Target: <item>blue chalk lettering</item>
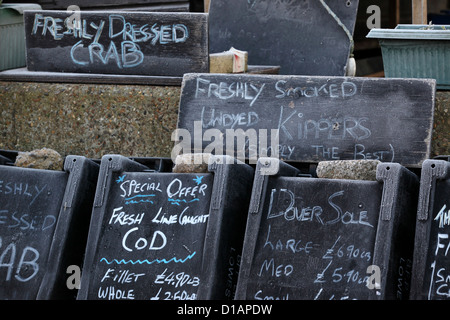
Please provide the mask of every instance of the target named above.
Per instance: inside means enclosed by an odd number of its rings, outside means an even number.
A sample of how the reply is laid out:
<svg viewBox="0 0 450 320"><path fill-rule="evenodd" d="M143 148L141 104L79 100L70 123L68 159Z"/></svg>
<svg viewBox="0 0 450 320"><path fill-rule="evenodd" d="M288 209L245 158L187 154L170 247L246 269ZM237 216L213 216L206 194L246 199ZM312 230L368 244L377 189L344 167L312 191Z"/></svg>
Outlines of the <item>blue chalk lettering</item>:
<svg viewBox="0 0 450 320"><path fill-rule="evenodd" d="M156 195L154 194L144 195L138 194L140 195L136 195L128 198L125 198L125 200L131 200L135 198L151 197L153 197Z"/></svg>
<svg viewBox="0 0 450 320"><path fill-rule="evenodd" d="M193 181L197 183L197 185L200 185L202 180L204 177L205 176L196 176L196 178L193 178Z"/></svg>
<svg viewBox="0 0 450 320"><path fill-rule="evenodd" d="M115 259L109 261L105 258L104 257L100 259L100 262L105 262L109 265L113 263L119 264L133 264L131 265L139 264L141 265L145 263L150 265L154 263L161 264L161 263L168 264L173 262L174 263L184 263L188 260L192 259L195 256L196 252L193 252L193 253L187 256L187 257L183 259L179 259L175 257L174 257L168 260L164 258L162 259L155 259L151 261L147 259L143 260L139 260L139 259L134 261L132 260L127 260L123 259L119 260Z"/></svg>
<svg viewBox="0 0 450 320"><path fill-rule="evenodd" d="M123 67L129 68L137 66L142 63L144 59L144 55L140 50L139 46L133 42L131 41L123 41L121 45L122 59ZM131 58L131 60L127 59Z"/></svg>
<svg viewBox="0 0 450 320"><path fill-rule="evenodd" d="M39 21L43 19L43 15L41 14L35 14L35 17L32 30L32 35L36 34L37 32L38 27L43 27L43 24Z"/></svg>
<svg viewBox="0 0 450 320"><path fill-rule="evenodd" d="M80 65L86 65L89 63L87 62L78 60L74 57L74 53L76 49L77 49L80 45L82 49L83 47L82 40L81 40L78 42L71 48L70 55L71 58L74 63Z"/></svg>
<svg viewBox="0 0 450 320"><path fill-rule="evenodd" d="M189 35L188 28L183 24L177 24L173 25L173 35L172 33L173 38L173 42L178 43L184 42L188 39ZM177 37L177 31L182 31L180 32L184 35L181 37Z"/></svg>
<svg viewBox="0 0 450 320"><path fill-rule="evenodd" d="M201 201L197 198L195 198L193 199L188 201L184 199L178 199L168 198L168 202L174 205L175 205L179 206L181 202L184 203L189 203L197 201Z"/></svg>

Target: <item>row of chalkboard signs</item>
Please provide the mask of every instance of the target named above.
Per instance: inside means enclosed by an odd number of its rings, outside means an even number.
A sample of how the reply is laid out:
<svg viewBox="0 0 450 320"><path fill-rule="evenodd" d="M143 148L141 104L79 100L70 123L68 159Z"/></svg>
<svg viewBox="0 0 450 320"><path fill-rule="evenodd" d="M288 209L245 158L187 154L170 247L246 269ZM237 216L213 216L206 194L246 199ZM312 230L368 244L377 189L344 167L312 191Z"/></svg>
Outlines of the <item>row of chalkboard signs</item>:
<svg viewBox="0 0 450 320"><path fill-rule="evenodd" d="M447 276L450 218L450 162L438 159L424 161L420 177L398 163L382 163L377 166L377 181L307 178L291 163L274 158L261 158L254 167L227 156L212 156L206 173L173 173L170 159L158 158L129 158L119 155L105 155L100 161L78 156L66 156L63 172L15 167L4 162L0 166L0 299L81 299L190 300L243 299L247 300L354 299L449 299ZM82 269L78 281L75 271Z"/></svg>
<svg viewBox="0 0 450 320"><path fill-rule="evenodd" d="M68 20L73 13L61 11L25 11L28 70L35 71L80 72L148 75L183 76L178 125L177 147L186 152L215 151L206 173L174 173L164 159L129 158L118 155L106 155L99 162L78 156L67 156L63 172L19 168L0 163L0 299L50 299L65 298L118 300L211 299L367 299L448 298L446 266L450 213L445 202L448 197L448 161L429 160L436 84L434 80L414 79L376 79L343 77L349 52L348 34L352 32L358 1L341 2L328 6L316 1L302 2L302 10L291 10L292 1L278 1L269 8L267 2L249 1L244 6L241 11L250 24L244 34L226 27L216 34L209 32L208 15L179 13L84 12ZM221 39L251 37L253 25L260 34L262 26L280 26L282 31L271 30L282 43L300 43L302 48L288 50L277 44L282 54L300 54L293 60L295 66L314 66L312 70L286 73L313 74L317 76L208 75L208 47ZM339 159L378 159L377 181L330 180L302 177L298 168L303 163ZM320 39L313 48L337 47L337 37L313 36L315 29L328 32L338 20L329 18L319 29L311 22L331 11L340 16L343 59L332 56L324 59L302 51L307 43ZM286 32L293 22L307 24L305 41L293 41ZM236 1L213 1L210 14L226 5L237 6ZM317 71L329 61L338 69L323 76ZM67 270L82 270L79 280L74 273L69 282ZM409 168L423 168L420 180ZM257 166L245 164L250 157ZM273 33L265 33L270 43Z"/></svg>

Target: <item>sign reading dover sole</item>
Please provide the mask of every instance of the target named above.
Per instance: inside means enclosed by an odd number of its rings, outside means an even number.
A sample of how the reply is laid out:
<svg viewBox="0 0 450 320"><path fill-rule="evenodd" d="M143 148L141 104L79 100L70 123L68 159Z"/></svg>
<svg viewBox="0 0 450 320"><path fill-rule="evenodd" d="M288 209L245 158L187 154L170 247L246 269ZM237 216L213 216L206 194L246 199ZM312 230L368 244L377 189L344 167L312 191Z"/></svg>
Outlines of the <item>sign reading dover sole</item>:
<svg viewBox="0 0 450 320"><path fill-rule="evenodd" d="M24 16L26 32L27 66L30 71L84 72L88 73L113 74L128 74L158 76L181 76L187 72L205 72L209 71L208 53L207 15L199 13L158 13L114 12L80 12L74 13L62 11L27 11Z"/></svg>
<svg viewBox="0 0 450 320"><path fill-rule="evenodd" d="M191 140L186 141L182 130L178 130L178 140L183 140L174 147L189 149L191 141L195 152L206 151L214 153L233 153L242 159L244 151L247 158L254 159L260 156L277 156L285 160L307 162L315 162L324 160L375 159L385 162L397 162L407 166L417 167L429 157L435 98L435 79L388 79L335 77L192 74L184 75L179 111L178 129L187 129ZM273 137L277 131L279 137Z"/></svg>

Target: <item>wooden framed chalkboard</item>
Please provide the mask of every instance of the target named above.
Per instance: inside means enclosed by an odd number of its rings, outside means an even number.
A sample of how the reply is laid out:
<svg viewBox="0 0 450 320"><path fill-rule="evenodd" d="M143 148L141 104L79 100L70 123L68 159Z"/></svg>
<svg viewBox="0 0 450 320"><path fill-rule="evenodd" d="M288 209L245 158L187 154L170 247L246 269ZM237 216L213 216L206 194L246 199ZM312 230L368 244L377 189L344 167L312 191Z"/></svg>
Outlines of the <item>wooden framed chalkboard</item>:
<svg viewBox="0 0 450 320"><path fill-rule="evenodd" d="M227 157L213 157L206 173L149 172L144 164L119 155L106 155L102 158L99 182L97 188L82 275L81 286L78 296L79 300L90 299L119 300L124 299L151 300L233 299L238 269L253 178L253 167L242 163L227 164Z"/></svg>
<svg viewBox="0 0 450 320"><path fill-rule="evenodd" d="M433 125L435 93L435 79L402 79L261 75L185 74L183 80L179 107L178 128L187 130L189 135L178 137L181 143L177 143L179 147L198 152L208 151L235 156L240 159L255 159L262 156L278 157L284 161L317 162L325 160L379 160L383 162L397 162L406 167L420 168L423 161L429 158Z"/></svg>
<svg viewBox="0 0 450 320"><path fill-rule="evenodd" d="M449 224L450 172L450 162L442 160L426 160L422 165L420 192L419 203L417 215L414 257L412 273L411 296L411 300L448 300L450 297L448 285L448 272L449 258L448 254L449 238L450 229Z"/></svg>
<svg viewBox="0 0 450 320"><path fill-rule="evenodd" d="M24 11L26 42L27 68L31 71L70 72L105 74L119 74L157 76L181 76L187 72L209 72L208 35L208 22L207 15L202 13L163 13L112 11L79 11L75 12L43 10L35 11Z"/></svg>
<svg viewBox="0 0 450 320"><path fill-rule="evenodd" d="M66 286L67 266L81 264L87 235L99 165L91 160L78 156L69 156L65 158L64 171L57 171L22 168L12 166L0 165L0 299L23 300L46 299L75 299L77 290L71 290Z"/></svg>
<svg viewBox="0 0 450 320"><path fill-rule="evenodd" d="M358 6L358 0L333 1L315 0L281 0L277 1L261 0L213 0L210 5L209 11L210 19L210 29L209 36L211 53L216 53L228 50L232 47L249 52L249 65L275 65L280 66L280 74L299 75L345 76L349 56L352 52L353 40L353 32L355 24Z"/></svg>
<svg viewBox="0 0 450 320"><path fill-rule="evenodd" d="M236 299L269 300L388 299L408 299L410 280L396 272L400 269L410 273L413 249L415 213L419 183L417 176L399 164L393 163L379 164L377 170L377 181L311 178L297 177L298 170L282 161L272 158L261 158L257 165L248 219L236 296ZM278 166L278 172L271 169Z"/></svg>

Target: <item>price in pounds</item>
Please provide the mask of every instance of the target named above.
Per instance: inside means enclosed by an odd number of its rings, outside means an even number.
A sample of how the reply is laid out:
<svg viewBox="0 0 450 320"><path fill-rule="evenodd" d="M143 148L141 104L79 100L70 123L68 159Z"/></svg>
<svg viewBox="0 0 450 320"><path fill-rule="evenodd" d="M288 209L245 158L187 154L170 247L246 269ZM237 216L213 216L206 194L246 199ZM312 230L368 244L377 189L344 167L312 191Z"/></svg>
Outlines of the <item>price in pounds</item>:
<svg viewBox="0 0 450 320"><path fill-rule="evenodd" d="M189 275L184 272L176 273L176 274L173 272L167 273L167 267L162 273L156 276L156 281L155 279L154 283L159 284L166 284L174 286L176 288L186 285L194 286L195 287L199 285L200 279L197 277L193 277Z"/></svg>
<svg viewBox="0 0 450 320"><path fill-rule="evenodd" d="M197 294L195 293L188 293L187 291L183 290L175 291L177 292L166 291L162 293L162 288L159 288L158 293L150 299L153 300L161 300L159 299L168 300L196 300L197 298ZM163 295L160 297L161 293Z"/></svg>
<svg viewBox="0 0 450 320"><path fill-rule="evenodd" d="M358 271L354 270L351 270L347 272L343 272L342 267L339 267L335 269L334 270L331 277L333 282L336 283L343 281L345 281L348 283L366 284L369 278L370 277L364 274L361 275Z"/></svg>
<svg viewBox="0 0 450 320"><path fill-rule="evenodd" d="M338 250L336 254L339 258L345 257L350 258L360 258L369 262L371 259L371 252L367 251L357 248L353 245L347 245L349 246L342 245Z"/></svg>
<svg viewBox="0 0 450 320"><path fill-rule="evenodd" d="M358 284L367 284L369 276L360 273L360 272L353 269L349 271L345 272L342 267L338 267L333 270L330 266L334 263L331 260L326 267L325 267L321 273L318 273L314 283L324 283L330 280L334 283L344 282Z"/></svg>

